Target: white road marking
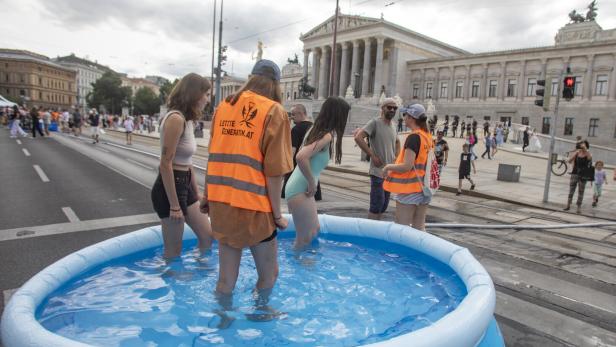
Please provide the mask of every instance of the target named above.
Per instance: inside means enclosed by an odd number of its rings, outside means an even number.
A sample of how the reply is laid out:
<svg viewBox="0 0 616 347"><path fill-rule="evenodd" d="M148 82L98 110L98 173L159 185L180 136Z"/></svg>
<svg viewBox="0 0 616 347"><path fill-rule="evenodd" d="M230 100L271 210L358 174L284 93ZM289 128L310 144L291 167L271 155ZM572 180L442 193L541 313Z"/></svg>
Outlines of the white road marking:
<svg viewBox="0 0 616 347"><path fill-rule="evenodd" d="M23 148L22 149L22 150L27 157L31 156L31 155L27 149Z"/></svg>
<svg viewBox="0 0 616 347"><path fill-rule="evenodd" d="M43 182L50 182L49 178L48 178L44 172L40 167L39 165L33 165L33 166L35 170L38 174Z"/></svg>
<svg viewBox="0 0 616 347"><path fill-rule="evenodd" d="M21 145L22 144L21 140L18 139L16 140L17 144Z"/></svg>
<svg viewBox="0 0 616 347"><path fill-rule="evenodd" d="M107 150L102 148L96 148L99 150L106 153L110 153L111 152Z"/></svg>
<svg viewBox="0 0 616 347"><path fill-rule="evenodd" d="M4 290L3 293L4 303L4 307L6 307L10 299L13 295L19 288L14 288L16 289L12 289Z"/></svg>
<svg viewBox="0 0 616 347"><path fill-rule="evenodd" d="M141 163L135 160L128 158L126 158L126 160L139 166L145 168L149 170L153 170L155 169L151 167Z"/></svg>
<svg viewBox="0 0 616 347"><path fill-rule="evenodd" d="M75 213L70 207L62 207L62 210L68 219L71 223L79 222L80 220Z"/></svg>
<svg viewBox="0 0 616 347"><path fill-rule="evenodd" d="M107 229L118 227L154 223L159 223L161 219L154 213L145 214L92 220L64 223L53 224L47 225L0 230L0 242L4 241L61 234L85 231Z"/></svg>

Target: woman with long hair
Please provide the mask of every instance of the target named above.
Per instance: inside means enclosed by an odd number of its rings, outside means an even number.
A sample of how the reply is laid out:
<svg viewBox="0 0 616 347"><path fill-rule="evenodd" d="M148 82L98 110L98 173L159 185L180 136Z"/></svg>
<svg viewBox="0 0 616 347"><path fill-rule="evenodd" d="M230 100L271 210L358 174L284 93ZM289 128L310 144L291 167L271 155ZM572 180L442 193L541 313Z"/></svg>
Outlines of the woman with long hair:
<svg viewBox="0 0 616 347"><path fill-rule="evenodd" d="M335 163L340 164L342 156L342 140L348 117L350 106L345 100L339 97L329 97L323 104L317 119L307 134L303 144L300 148L296 157L297 165L286 184L285 195L289 209L292 215L296 230L295 248L300 249L309 244L317 235L319 228L316 203L314 198L320 173L327 165L333 153L334 135L336 139L335 146Z"/></svg>
<svg viewBox="0 0 616 347"><path fill-rule="evenodd" d="M216 290L224 310L228 307L221 298L229 298L237 281L243 248L250 248L258 274L256 288L259 293L267 293L275 284L278 274L277 249L277 229L286 229L287 221L281 214L281 194L284 175L293 169L291 146L290 121L281 103L280 70L274 62L262 59L254 65L250 78L237 93L226 98L216 109L212 122L205 190L201 206L203 212L209 211L213 230L213 237L219 242L219 276Z"/></svg>
<svg viewBox="0 0 616 347"><path fill-rule="evenodd" d="M405 142L404 148L400 152L394 164L388 164L382 170L387 177L384 184L385 189L395 194L394 199L396 203L395 222L399 224L410 225L419 230L425 230L425 222L427 207L431 200L431 196L424 193L430 181L430 176L424 179L429 150L433 147L433 141L427 126L427 120L424 107L419 104L413 104L399 109L411 131Z"/></svg>
<svg viewBox="0 0 616 347"><path fill-rule="evenodd" d="M181 253L184 227L185 221L195 233L198 239L198 248L202 251L208 250L211 246L212 241L210 224L206 215L202 214L199 209L199 190L192 162L192 156L196 152L197 146L194 135L194 122L199 119L210 98L211 85L207 79L194 73L190 73L182 78L173 89L168 97L167 104L169 111L160 121L160 130L161 152L159 174L150 193L154 209L161 220L164 245L164 258L168 260L178 257Z"/></svg>

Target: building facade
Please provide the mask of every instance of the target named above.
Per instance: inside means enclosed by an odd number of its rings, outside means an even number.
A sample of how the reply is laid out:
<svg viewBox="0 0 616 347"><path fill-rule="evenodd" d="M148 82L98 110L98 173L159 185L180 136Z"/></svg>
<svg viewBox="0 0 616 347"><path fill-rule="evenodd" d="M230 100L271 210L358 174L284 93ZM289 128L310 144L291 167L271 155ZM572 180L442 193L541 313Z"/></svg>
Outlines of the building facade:
<svg viewBox="0 0 616 347"><path fill-rule="evenodd" d="M244 84L248 81L239 77L229 75L225 75L221 80L221 99L219 100L224 100L227 96L232 95L239 91Z"/></svg>
<svg viewBox="0 0 616 347"><path fill-rule="evenodd" d="M303 67L299 64L289 63L282 67L281 76L281 82L280 80L283 101L291 101L297 99L299 96L299 87L300 81L303 76L304 72ZM311 69L309 66L307 73L310 76Z"/></svg>
<svg viewBox="0 0 616 347"><path fill-rule="evenodd" d="M107 71L111 71L110 69L95 62L89 61L89 60L77 57L73 54L67 56L55 58L54 61L61 65L76 71L77 87L77 99L76 104L82 111L87 109L87 97L93 90L93 84Z"/></svg>
<svg viewBox="0 0 616 347"><path fill-rule="evenodd" d="M45 56L27 51L21 50L0 49L0 93L29 107L34 106L59 109L68 109L74 107L77 101L77 90L76 71L58 64Z"/></svg>
<svg viewBox="0 0 616 347"><path fill-rule="evenodd" d="M160 96L160 86L156 83L144 78L133 78L129 77L125 74L119 74L122 82L121 87L131 87L133 97L139 89L144 88L148 88L153 91L156 96Z"/></svg>
<svg viewBox="0 0 616 347"><path fill-rule="evenodd" d="M477 120L510 121L528 126L543 134L549 134L556 120L556 136L567 139L573 139L578 135L589 138L592 143L611 146L616 145L616 30L603 30L594 21L566 25L557 33L554 46L466 55L455 57L407 61L406 79L409 84L408 92L400 96L407 100L416 100L423 103L432 98L439 116L456 115L465 118L472 117ZM562 84L562 77L568 72L576 78L574 97L571 101L561 100L559 106L559 120L554 119L554 111L558 89ZM550 110L546 112L540 107L535 106L537 80L545 80L551 89Z"/></svg>

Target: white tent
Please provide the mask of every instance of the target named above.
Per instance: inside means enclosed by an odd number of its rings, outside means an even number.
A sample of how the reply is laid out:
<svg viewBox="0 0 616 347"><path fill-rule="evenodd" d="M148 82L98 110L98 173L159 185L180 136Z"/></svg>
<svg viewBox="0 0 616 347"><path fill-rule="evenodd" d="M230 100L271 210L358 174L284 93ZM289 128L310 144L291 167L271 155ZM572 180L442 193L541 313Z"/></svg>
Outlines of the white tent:
<svg viewBox="0 0 616 347"><path fill-rule="evenodd" d="M15 105L17 105L16 104L6 99L1 95L0 96L0 107L11 107Z"/></svg>

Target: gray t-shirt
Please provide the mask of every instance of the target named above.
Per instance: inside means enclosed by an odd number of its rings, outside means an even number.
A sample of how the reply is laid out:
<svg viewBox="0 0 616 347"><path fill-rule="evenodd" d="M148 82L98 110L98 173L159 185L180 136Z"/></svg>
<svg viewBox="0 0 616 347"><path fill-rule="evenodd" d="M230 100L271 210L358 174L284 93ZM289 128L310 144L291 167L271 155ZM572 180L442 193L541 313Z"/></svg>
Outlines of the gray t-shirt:
<svg viewBox="0 0 616 347"><path fill-rule="evenodd" d="M390 164L395 162L395 145L397 137L393 123L388 124L380 117L376 117L368 122L362 129L365 132L369 135L370 142L370 146L373 152L382 160L384 165ZM382 178L383 174L382 169L375 166L371 159L369 174Z"/></svg>

